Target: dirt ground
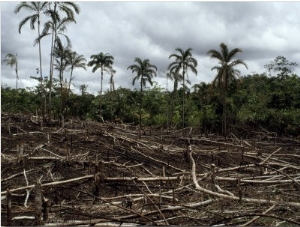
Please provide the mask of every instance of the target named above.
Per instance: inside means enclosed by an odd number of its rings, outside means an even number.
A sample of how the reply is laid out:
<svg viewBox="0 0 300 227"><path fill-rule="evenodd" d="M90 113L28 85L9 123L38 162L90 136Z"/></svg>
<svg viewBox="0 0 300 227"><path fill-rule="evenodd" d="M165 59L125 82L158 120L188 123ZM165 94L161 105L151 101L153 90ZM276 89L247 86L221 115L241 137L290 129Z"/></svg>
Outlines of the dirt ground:
<svg viewBox="0 0 300 227"><path fill-rule="evenodd" d="M175 131L150 128L143 128L122 124L102 123L86 121L70 120L62 127L60 122L53 122L47 125L40 123L38 117L27 115L15 115L2 113L1 118L1 225L65 225L69 226L80 225L122 226L127 225L195 225L199 226L216 225L300 226L300 139L289 137L277 137L275 133L250 131L241 138L232 133L226 138L211 134L206 136L202 135L195 129L191 128Z"/></svg>

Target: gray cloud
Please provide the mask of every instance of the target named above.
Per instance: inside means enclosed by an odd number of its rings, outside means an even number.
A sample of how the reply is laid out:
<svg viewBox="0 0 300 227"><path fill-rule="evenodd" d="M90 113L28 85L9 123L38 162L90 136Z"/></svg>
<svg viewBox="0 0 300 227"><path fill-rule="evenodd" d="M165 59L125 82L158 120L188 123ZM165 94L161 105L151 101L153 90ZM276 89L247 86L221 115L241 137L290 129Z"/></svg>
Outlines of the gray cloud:
<svg viewBox="0 0 300 227"><path fill-rule="evenodd" d="M237 56L248 64L249 70L240 67L243 76L255 72L260 73L265 72L264 65L271 61L278 55L282 55L292 62L298 62L300 55L300 48L298 41L300 34L300 2L75 2L81 7L81 13L76 16L77 23L69 26L66 34L70 37L72 44L72 49L83 55L89 61L91 55L102 52L111 54L115 58L114 66L117 71L114 77L115 87L121 87L133 88L132 83L133 74L126 68L134 62L135 57L148 58L150 62L158 67L157 78L153 79L163 88L172 88L171 82L166 80L166 74L167 67L170 62L169 55L175 52L175 48L193 48L194 57L198 60L198 75L189 75L192 83L211 82L215 75L211 68L218 62L208 57L207 51L211 49L218 49L221 42L226 43L230 49L237 47L244 51ZM18 34L18 23L27 16L27 12L13 13L14 8L19 2L1 2L1 60L8 53L18 53L20 81L19 86L36 86L36 82L28 77L34 74L39 64L38 53L38 46L33 47L33 42L37 35L37 30L30 30L28 23L23 27L22 34ZM96 94L100 88L100 72L94 72L88 66L87 70L77 69L73 72L75 77L73 90L78 93L80 84L87 84L89 92ZM43 62L43 75L48 77L50 58L50 36L42 40ZM1 69L1 82L11 87L15 87L15 77L13 69L2 64ZM103 83L104 92L109 88L109 76L105 75ZM299 67L294 71L299 75ZM70 76L66 73L66 77Z"/></svg>

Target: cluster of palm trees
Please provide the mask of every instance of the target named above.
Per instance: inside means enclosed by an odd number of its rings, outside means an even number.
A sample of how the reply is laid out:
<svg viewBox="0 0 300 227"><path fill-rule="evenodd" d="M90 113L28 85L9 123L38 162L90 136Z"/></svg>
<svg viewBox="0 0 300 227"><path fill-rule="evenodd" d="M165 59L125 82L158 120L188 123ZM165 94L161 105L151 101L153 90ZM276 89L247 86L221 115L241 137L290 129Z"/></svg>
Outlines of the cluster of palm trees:
<svg viewBox="0 0 300 227"><path fill-rule="evenodd" d="M101 106L102 85L104 72L110 75L110 90L114 91L114 84L113 77L116 72L113 67L114 57L107 53L102 53L91 55L91 60L86 64L86 60L83 55L77 53L71 49L71 41L65 33L67 26L71 23L76 23L74 12L79 14L80 10L77 4L70 2L22 2L15 7L15 14L23 9L33 13L21 21L19 25L19 34L24 25L29 21L31 29L35 29L36 23L38 35L34 42L34 45L38 44L39 48L39 56L40 66L38 70L40 77L41 87L43 87L43 78L41 48L41 41L44 37L51 36L51 51L49 80L46 86L48 89L48 115L50 119L51 107L51 90L53 86L53 71L58 70L61 99L61 114L63 115L71 88L71 84L73 79L73 72L75 68L81 68L86 69L86 65L91 67L94 74L99 68L101 75L100 100L100 116L101 114ZM238 65L244 65L247 69L247 65L240 59L234 60L237 53L242 52L240 48L235 48L229 51L227 45L220 43L220 50L216 50L212 49L207 52L211 57L218 60L220 64L211 69L217 71L217 75L213 81L212 86L218 90L220 99L223 104L223 112L222 127L223 133L226 133L226 99L229 82L236 79L240 76L240 71L235 68ZM197 67L198 63L192 54L192 47L185 50L176 47L175 52L168 57L173 60L168 66L168 70L167 77L174 81L174 88L172 92L172 101L177 93L179 83L182 83L183 92L182 95L182 127L184 127L185 117L185 95L187 88L186 83L190 83L188 76L188 71L197 75ZM139 80L141 96L140 99L139 123L141 126L141 114L143 89L147 83L153 84L152 79L156 75L157 69L156 65L151 64L149 59L141 59L137 57L134 61L136 63L127 67L135 76L132 81L133 85ZM4 59L7 65L16 66L16 90L17 88L18 73L17 64L17 55L9 54ZM44 25L42 32L40 26L42 14L50 19ZM69 81L65 80L64 75L66 71L70 72L69 77ZM66 41L66 45L63 45L62 36ZM171 120L173 111L171 110Z"/></svg>
<svg viewBox="0 0 300 227"><path fill-rule="evenodd" d="M85 67L82 62L85 60L83 56L79 55L71 50L71 42L68 36L65 35L66 28L71 23L76 23L74 12L79 15L80 10L78 5L72 2L20 2L15 8L14 12L18 13L22 10L30 11L30 15L24 18L19 24L19 33L21 33L22 28L28 21L30 24L30 29L35 30L36 23L38 35L34 42L34 45L38 44L39 48L39 59L40 65L38 71L40 78L41 86L45 93L45 90L42 84L44 80L42 66L42 54L41 41L44 37L51 36L51 45L49 81L47 88L49 89L48 96L48 114L51 119L51 101L53 77L54 68L59 71L59 80L61 87L61 92L63 89L63 81L64 83L63 72L68 68L71 72L70 74L69 89L71 84L73 68L78 67ZM41 33L41 16L45 16L49 19L45 23ZM68 46L63 46L61 37L65 37ZM62 113L64 104L62 100Z"/></svg>
<svg viewBox="0 0 300 227"><path fill-rule="evenodd" d="M226 100L229 83L239 78L241 72L234 67L241 64L248 68L245 62L239 59L233 60L237 53L242 52L240 48L235 48L229 52L227 45L221 42L220 47L220 51L212 49L207 52L210 56L212 58L219 60L219 64L211 69L217 71L217 75L213 81L212 86L219 91L219 96L222 102L223 106L222 133L226 135L227 128L226 123L227 122L226 115ZM197 75L197 70L196 68L198 64L197 60L192 56L192 47L185 50L176 47L176 53L170 55L169 58L175 60L168 65L169 72L167 74L168 78L174 80L174 89L173 89L171 102L173 101L177 92L178 83L182 82L183 91L182 94L182 126L184 129L185 123L185 95L187 88L185 82L189 83L191 82L187 79L189 70L190 71ZM152 86L152 77L157 75L156 74L157 69L155 65L150 64L149 58L143 61L139 58L135 58L135 62L138 63L127 67L136 75L133 80L133 85L137 79L140 79L141 93L142 95L143 89L148 81ZM140 118L139 122L141 126L141 108L142 104L140 102L140 112L139 114ZM171 122L173 114L171 109Z"/></svg>

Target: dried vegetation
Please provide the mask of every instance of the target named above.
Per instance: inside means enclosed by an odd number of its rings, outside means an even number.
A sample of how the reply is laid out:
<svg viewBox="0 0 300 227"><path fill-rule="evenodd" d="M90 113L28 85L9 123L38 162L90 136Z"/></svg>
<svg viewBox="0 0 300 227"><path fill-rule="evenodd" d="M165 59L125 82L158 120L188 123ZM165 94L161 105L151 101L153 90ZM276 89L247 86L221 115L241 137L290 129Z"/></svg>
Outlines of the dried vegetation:
<svg viewBox="0 0 300 227"><path fill-rule="evenodd" d="M75 120L67 122L62 129L57 122L50 125L41 125L34 116L12 115L2 113L1 132L1 208L2 225L111 225L241 225L278 225L300 225L300 141L295 138L279 137L267 132L249 132L245 138L239 138L232 133L226 139L215 135L202 136L194 128L176 131L146 128L141 133L137 127L121 124L101 123Z"/></svg>

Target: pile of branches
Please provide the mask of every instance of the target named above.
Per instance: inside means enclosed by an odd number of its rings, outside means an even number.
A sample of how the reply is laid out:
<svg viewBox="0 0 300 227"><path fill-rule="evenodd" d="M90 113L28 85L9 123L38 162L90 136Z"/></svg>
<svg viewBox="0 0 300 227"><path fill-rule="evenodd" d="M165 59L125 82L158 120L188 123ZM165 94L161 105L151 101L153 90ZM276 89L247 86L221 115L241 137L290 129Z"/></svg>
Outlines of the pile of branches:
<svg viewBox="0 0 300 227"><path fill-rule="evenodd" d="M264 225L270 226L291 225L300 225L300 141L292 138L279 138L274 134L262 131L256 137L243 139L231 134L226 138L215 135L200 136L193 128L175 131L170 131L161 129L143 128L122 124L103 123L74 120L67 122L62 129L59 124L43 125L37 117L31 116L2 114L1 135L1 213L2 225L65 225L69 226L80 225L114 225L119 226L124 224L139 225Z"/></svg>

